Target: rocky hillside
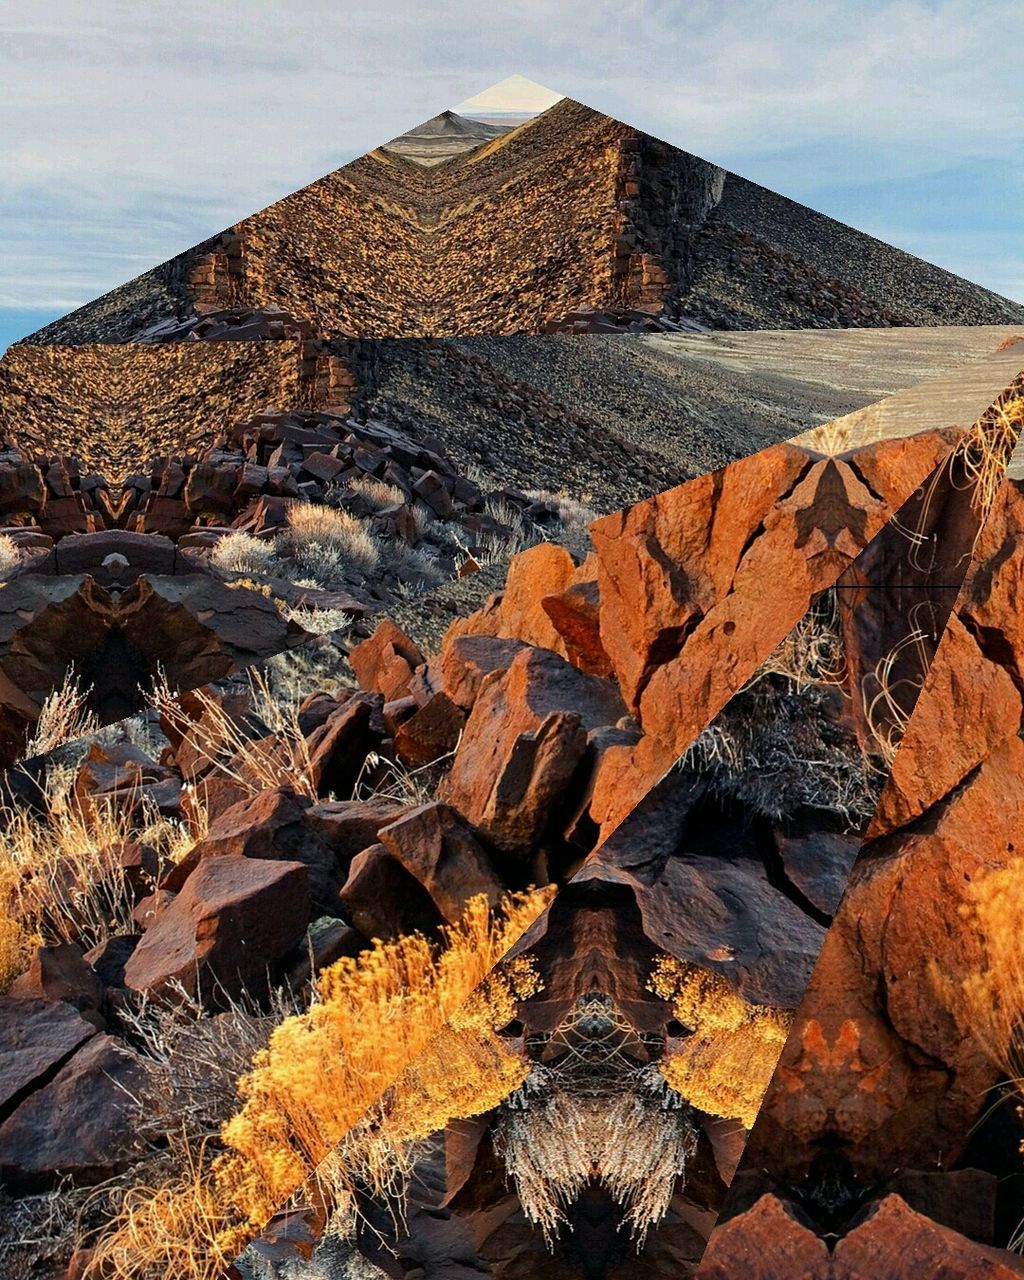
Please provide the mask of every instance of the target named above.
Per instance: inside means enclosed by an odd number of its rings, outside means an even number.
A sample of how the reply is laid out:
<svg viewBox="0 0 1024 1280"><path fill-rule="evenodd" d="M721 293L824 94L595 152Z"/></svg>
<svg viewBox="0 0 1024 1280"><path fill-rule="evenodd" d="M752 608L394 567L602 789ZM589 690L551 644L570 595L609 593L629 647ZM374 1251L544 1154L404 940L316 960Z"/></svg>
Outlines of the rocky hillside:
<svg viewBox="0 0 1024 1280"><path fill-rule="evenodd" d="M61 344L152 340L211 311L235 309L257 315L277 307L312 325L320 336L373 337L540 333L574 315L576 326L620 327L648 314L728 328L1000 323L1024 320L1024 308L566 98L522 126L442 163L425 167L389 149L375 150L33 335L32 342Z"/></svg>

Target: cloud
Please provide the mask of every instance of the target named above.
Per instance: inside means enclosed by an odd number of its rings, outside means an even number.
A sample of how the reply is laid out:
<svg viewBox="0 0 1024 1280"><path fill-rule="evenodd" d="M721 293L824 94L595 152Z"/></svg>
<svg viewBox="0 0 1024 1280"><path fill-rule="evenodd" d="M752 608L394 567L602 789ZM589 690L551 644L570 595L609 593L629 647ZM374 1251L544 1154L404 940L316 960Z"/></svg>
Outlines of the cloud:
<svg viewBox="0 0 1024 1280"><path fill-rule="evenodd" d="M5 87L0 125L1 242L0 303L43 308L80 303L514 72L783 190L812 190L824 166L839 183L816 185L839 200L843 186L985 161L995 165L1016 153L1024 131L1024 97L1017 92L1017 5L1006 0L871 0L854 7L845 0L733 0L569 0L486 6L459 0L440 7L388 0L364 7L317 0L154 0L142 7L129 0L39 0L32 6L0 0L0 73ZM884 218L924 238L941 225L941 210L901 205L898 191ZM960 239L934 242L959 261L970 257L973 220L967 207Z"/></svg>

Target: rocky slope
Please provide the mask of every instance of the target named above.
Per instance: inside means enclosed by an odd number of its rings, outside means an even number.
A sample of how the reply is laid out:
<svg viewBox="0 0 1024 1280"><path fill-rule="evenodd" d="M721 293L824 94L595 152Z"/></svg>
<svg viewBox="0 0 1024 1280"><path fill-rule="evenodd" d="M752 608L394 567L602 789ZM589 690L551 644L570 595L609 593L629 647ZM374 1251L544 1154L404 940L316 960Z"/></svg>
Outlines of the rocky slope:
<svg viewBox="0 0 1024 1280"><path fill-rule="evenodd" d="M627 327L648 313L725 328L907 325L1020 322L1024 308L566 98L529 122L464 154L427 168L387 149L374 151L34 334L32 342L65 344L138 341L169 336L206 313L236 308L257 318L275 307L311 324L320 336L373 337L540 333L574 315L573 327Z"/></svg>

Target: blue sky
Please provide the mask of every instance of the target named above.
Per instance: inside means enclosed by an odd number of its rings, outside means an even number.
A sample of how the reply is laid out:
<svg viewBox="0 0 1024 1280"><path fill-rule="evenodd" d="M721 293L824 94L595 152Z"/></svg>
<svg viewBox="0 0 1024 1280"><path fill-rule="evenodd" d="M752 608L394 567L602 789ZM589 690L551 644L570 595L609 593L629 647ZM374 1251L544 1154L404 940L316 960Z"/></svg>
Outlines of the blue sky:
<svg viewBox="0 0 1024 1280"><path fill-rule="evenodd" d="M0 2L0 346L434 114L516 71L1024 302L1024 94L1020 89L1018 5L1003 0L761 0L566 0L481 8L475 0L451 0L445 7L384 0L370 6L315 0L156 0L144 7L127 0Z"/></svg>

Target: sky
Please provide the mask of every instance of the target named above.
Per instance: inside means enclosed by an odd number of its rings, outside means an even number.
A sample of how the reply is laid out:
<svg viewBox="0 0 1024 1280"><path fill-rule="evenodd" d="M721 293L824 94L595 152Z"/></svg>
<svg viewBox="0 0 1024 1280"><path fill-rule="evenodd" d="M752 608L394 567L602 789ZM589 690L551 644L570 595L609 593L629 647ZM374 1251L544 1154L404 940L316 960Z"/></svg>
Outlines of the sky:
<svg viewBox="0 0 1024 1280"><path fill-rule="evenodd" d="M0 347L432 116L468 100L481 110L515 109L487 96L487 87L518 73L1024 302L1024 93L1020 76L1019 15L1016 0L617 0L568 0L484 6L475 1L378 0L373 6L328 0L90 0L0 0Z"/></svg>

